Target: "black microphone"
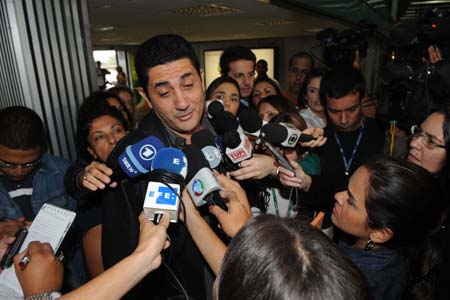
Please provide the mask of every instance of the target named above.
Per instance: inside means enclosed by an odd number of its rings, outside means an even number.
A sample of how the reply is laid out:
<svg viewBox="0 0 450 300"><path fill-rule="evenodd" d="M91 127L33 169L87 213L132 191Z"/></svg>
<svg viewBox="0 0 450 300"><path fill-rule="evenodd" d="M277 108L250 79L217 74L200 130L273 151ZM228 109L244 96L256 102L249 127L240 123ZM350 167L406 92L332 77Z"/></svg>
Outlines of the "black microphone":
<svg viewBox="0 0 450 300"><path fill-rule="evenodd" d="M288 123L268 123L261 128L261 134L264 133L264 139L273 144L280 144L285 147L293 148L299 143L308 142L314 140L313 136L306 134L304 134L294 126Z"/></svg>
<svg viewBox="0 0 450 300"><path fill-rule="evenodd" d="M205 129L195 132L191 137L191 143L196 146L200 148L206 160L208 161L210 168L214 169L218 167L222 161L222 155L216 144L215 137L209 130Z"/></svg>
<svg viewBox="0 0 450 300"><path fill-rule="evenodd" d="M213 119L219 114L223 112L224 112L224 105L222 100L207 100L205 103L206 109L207 115L208 113L208 118Z"/></svg>
<svg viewBox="0 0 450 300"><path fill-rule="evenodd" d="M196 145L188 145L183 148L183 151L186 155L189 167L186 179L187 185L186 184L187 190L196 206L201 206L206 204L211 205L217 205L223 209L229 210L219 194L221 188L209 166L209 164L204 157L202 151Z"/></svg>
<svg viewBox="0 0 450 300"><path fill-rule="evenodd" d="M255 110L249 108L247 109L242 109L239 114L239 123L243 129L246 135L247 134L252 135L258 137L260 134L260 130L261 128L264 124L264 122L260 116Z"/></svg>
<svg viewBox="0 0 450 300"><path fill-rule="evenodd" d="M214 119L214 128L219 135L223 135L225 132L233 130L237 130L239 127L239 123L235 116L229 112L228 111L224 111L224 112L218 114Z"/></svg>

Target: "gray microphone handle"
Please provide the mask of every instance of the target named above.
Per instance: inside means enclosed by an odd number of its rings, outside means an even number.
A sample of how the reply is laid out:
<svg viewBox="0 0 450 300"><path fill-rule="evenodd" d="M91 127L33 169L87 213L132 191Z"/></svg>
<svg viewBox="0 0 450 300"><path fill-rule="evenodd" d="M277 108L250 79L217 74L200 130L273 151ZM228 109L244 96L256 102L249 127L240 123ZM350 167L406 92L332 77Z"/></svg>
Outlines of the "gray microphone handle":
<svg viewBox="0 0 450 300"><path fill-rule="evenodd" d="M295 171L294 169L289 163L285 157L274 147L271 143L264 140L262 140L263 144L265 145L274 156L276 161L283 167L288 170L294 173L295 175Z"/></svg>

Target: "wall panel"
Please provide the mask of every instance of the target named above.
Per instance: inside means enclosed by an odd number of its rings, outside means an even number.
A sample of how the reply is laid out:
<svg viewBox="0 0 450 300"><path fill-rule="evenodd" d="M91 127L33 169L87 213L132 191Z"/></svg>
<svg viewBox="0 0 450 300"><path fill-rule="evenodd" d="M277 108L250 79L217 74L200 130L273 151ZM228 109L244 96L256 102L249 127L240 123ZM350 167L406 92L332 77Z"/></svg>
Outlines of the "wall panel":
<svg viewBox="0 0 450 300"><path fill-rule="evenodd" d="M43 118L49 134L49 152L72 160L76 158L74 138L77 110L80 104L87 95L96 88L95 77L95 67L91 58L91 45L87 12L86 0L0 0L0 36L2 40L0 47L0 70L7 70L0 73L0 108L15 105L24 105L33 109Z"/></svg>

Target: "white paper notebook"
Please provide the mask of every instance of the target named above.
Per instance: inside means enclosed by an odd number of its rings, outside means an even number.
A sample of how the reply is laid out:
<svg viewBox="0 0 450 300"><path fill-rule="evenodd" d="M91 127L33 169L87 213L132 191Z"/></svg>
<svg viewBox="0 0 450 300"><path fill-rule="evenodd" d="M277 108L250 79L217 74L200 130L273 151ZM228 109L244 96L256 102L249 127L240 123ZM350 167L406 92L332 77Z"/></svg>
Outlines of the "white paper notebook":
<svg viewBox="0 0 450 300"><path fill-rule="evenodd" d="M35 241L46 242L50 244L55 252L57 251L67 232L75 219L76 213L50 204L44 204L33 221L29 229L29 232L20 250L20 252L24 251L30 242ZM10 289L14 290L18 295L23 297L23 293L15 273L14 265L0 273L0 284L7 286Z"/></svg>

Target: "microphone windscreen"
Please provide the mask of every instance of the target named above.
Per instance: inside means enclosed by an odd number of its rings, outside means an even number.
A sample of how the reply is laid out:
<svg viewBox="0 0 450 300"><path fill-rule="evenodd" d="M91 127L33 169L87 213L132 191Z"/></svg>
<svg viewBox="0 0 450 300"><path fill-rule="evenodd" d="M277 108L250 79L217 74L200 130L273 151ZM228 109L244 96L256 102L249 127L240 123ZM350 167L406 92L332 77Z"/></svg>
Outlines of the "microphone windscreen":
<svg viewBox="0 0 450 300"><path fill-rule="evenodd" d="M218 134L221 135L228 131L237 129L239 125L239 123L234 115L227 111L221 112L223 113L218 114L214 120L215 128Z"/></svg>
<svg viewBox="0 0 450 300"><path fill-rule="evenodd" d="M187 159L189 167L187 172L186 181L189 182L201 168L209 168L210 166L208 162L205 158L200 148L195 145L191 144L192 145L186 145L183 149L183 151Z"/></svg>
<svg viewBox="0 0 450 300"><path fill-rule="evenodd" d="M288 130L283 126L277 123L268 123L261 128L261 135L263 135L265 140L273 144L280 144L287 139L288 134Z"/></svg>
<svg viewBox="0 0 450 300"><path fill-rule="evenodd" d="M241 126L246 132L251 133L258 132L256 131L260 130L263 124L263 120L262 119L256 111L250 108L246 108L248 109L243 109L240 111L239 118L239 122Z"/></svg>
<svg viewBox="0 0 450 300"><path fill-rule="evenodd" d="M223 136L223 140L222 140L224 148L228 148L233 149L237 147L241 142L240 134L237 131L233 130L234 131L229 131L225 132Z"/></svg>
<svg viewBox="0 0 450 300"><path fill-rule="evenodd" d="M191 143L199 147L199 148L203 148L207 146L216 146L215 139L214 135L209 131L209 130L206 129L195 132L191 137Z"/></svg>
<svg viewBox="0 0 450 300"><path fill-rule="evenodd" d="M149 136L135 144L127 147L125 151L119 156L118 161L120 166L125 173L129 177L135 177L141 174L147 173L151 168L152 163L158 151L164 147L164 146L160 139L153 136Z"/></svg>
<svg viewBox="0 0 450 300"><path fill-rule="evenodd" d="M181 175L185 180L187 173L187 159L185 155L181 150L173 148L163 148L157 152L153 161L151 170L164 170L172 173Z"/></svg>
<svg viewBox="0 0 450 300"><path fill-rule="evenodd" d="M222 102L218 100L208 100L211 102L207 102L207 113L213 118L217 117L216 116L224 111L224 106Z"/></svg>

